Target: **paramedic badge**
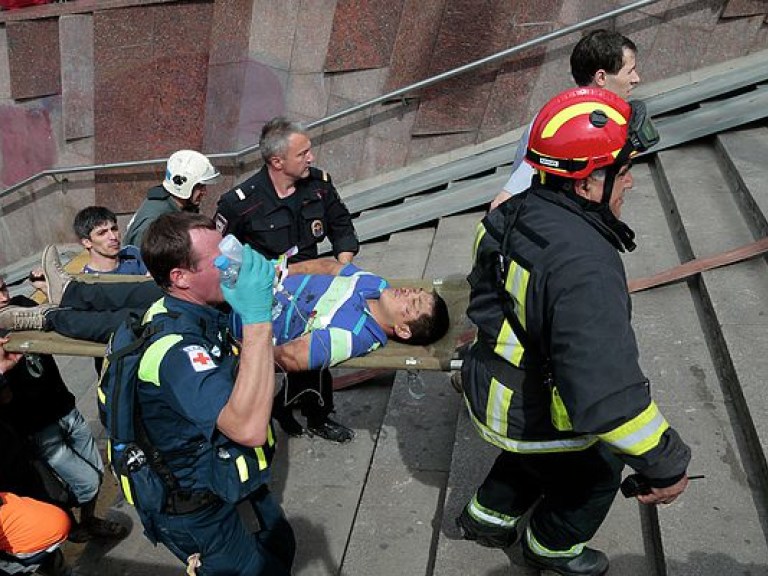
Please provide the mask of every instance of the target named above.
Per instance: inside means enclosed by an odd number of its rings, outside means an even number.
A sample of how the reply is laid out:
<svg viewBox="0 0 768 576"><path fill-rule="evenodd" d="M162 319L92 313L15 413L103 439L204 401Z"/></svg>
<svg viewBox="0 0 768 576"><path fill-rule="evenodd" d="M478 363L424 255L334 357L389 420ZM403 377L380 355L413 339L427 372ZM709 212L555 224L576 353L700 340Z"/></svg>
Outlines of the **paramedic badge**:
<svg viewBox="0 0 768 576"><path fill-rule="evenodd" d="M316 238L321 238L324 234L324 228L322 220L314 220L311 225L312 234Z"/></svg>
<svg viewBox="0 0 768 576"><path fill-rule="evenodd" d="M184 347L183 351L187 354L193 368L196 372L200 372L210 370L216 368L216 365L206 349L204 347L197 345Z"/></svg>

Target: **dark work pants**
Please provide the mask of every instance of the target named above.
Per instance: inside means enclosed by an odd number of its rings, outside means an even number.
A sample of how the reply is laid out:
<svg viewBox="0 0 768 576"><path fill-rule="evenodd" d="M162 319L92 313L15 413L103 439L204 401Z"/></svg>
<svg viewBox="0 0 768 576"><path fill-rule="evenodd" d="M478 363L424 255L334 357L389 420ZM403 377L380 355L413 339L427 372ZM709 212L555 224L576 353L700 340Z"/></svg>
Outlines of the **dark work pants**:
<svg viewBox="0 0 768 576"><path fill-rule="evenodd" d="M245 500L250 502L262 528L254 535L242 522L234 505L223 502L186 515L149 514L141 518L146 530L169 549L175 556L185 563L191 554L200 553L201 568L197 570L197 575L289 576L294 558L296 541L293 530L275 499L269 491L264 488Z"/></svg>
<svg viewBox="0 0 768 576"><path fill-rule="evenodd" d="M333 398L333 383L331 374L329 369L289 373L283 387L274 398L273 409L273 415L278 419L280 414L295 407L300 407L302 413L307 419L308 425L321 424L334 409Z"/></svg>
<svg viewBox="0 0 768 576"><path fill-rule="evenodd" d="M589 541L605 519L619 487L623 464L599 444L587 450L578 452L542 454L521 454L504 451L496 460L490 472L477 492L477 500L482 506L509 516L520 517L542 498L531 516L530 527L536 539L550 550L566 550L577 544Z"/></svg>
<svg viewBox="0 0 768 576"><path fill-rule="evenodd" d="M106 343L114 330L131 315L142 316L152 303L162 297L163 293L157 284L151 281L110 283L89 283L72 281L67 286L58 309L53 309L46 314L46 328L69 337L90 341Z"/></svg>

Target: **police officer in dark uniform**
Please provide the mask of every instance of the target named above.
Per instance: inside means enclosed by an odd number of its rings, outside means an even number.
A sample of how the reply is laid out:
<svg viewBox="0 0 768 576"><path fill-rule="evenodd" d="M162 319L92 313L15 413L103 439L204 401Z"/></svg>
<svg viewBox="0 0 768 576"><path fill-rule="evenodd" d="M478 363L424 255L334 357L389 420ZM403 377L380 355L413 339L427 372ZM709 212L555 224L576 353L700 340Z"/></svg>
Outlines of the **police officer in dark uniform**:
<svg viewBox="0 0 768 576"><path fill-rule="evenodd" d="M465 357L462 368L463 387L472 420L481 438L503 450L482 484L456 521L464 537L490 547L509 547L522 535L523 558L531 566L566 576L602 576L609 568L606 554L586 546L604 520L618 490L624 463L645 477L648 489L636 497L642 504L670 503L686 489L690 450L666 420L651 397L649 385L638 364L638 348L631 325L630 303L625 273L618 251L634 249L633 232L619 220L624 193L631 187L630 157L659 141L641 103L629 104L615 94L598 88L580 88L562 93L545 105L533 123L526 159L538 171L531 187L490 212L478 227L468 315L478 328L478 336ZM529 524L523 536L517 522L533 507Z"/></svg>
<svg viewBox="0 0 768 576"><path fill-rule="evenodd" d="M327 236L331 242L336 259L343 264L350 263L360 247L349 212L341 200L327 173L311 166L314 159L309 138L301 126L278 116L263 127L259 144L265 165L259 172L220 198L216 216L217 229L223 234L230 233L272 260L294 247L299 250L288 262L297 262L318 257L317 245ZM307 420L307 428L311 433L336 442L346 442L354 437L353 431L327 417L334 409L330 370L289 373L283 389L275 400L273 415L288 434L299 436L305 431L292 415L292 405L299 404Z"/></svg>

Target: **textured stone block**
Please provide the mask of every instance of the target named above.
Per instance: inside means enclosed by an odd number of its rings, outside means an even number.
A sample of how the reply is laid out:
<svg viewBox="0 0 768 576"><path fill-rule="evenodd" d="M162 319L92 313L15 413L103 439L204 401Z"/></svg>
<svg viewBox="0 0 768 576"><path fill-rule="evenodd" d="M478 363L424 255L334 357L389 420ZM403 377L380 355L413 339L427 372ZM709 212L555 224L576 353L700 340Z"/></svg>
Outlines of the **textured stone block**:
<svg viewBox="0 0 768 576"><path fill-rule="evenodd" d="M94 118L97 162L107 162L165 158L175 150L183 148L201 149L203 138L206 88L208 75L208 51L213 5L209 3L174 3L142 7L101 11L94 14L95 73L94 80L95 101ZM97 176L97 201L116 207L121 212L135 209L148 187L158 182L163 170L162 163L148 167L105 172ZM184 38L185 42L168 41L172 35Z"/></svg>
<svg viewBox="0 0 768 576"><path fill-rule="evenodd" d="M288 90L286 98L286 109L289 114L297 113L308 118L319 119L325 116L328 108L328 100L330 92L330 82L321 72L312 74L292 74L288 81Z"/></svg>
<svg viewBox="0 0 768 576"><path fill-rule="evenodd" d="M726 5L721 15L722 18L727 18L749 16L762 14L765 15L768 11L768 6L764 0L729 0Z"/></svg>
<svg viewBox="0 0 768 576"><path fill-rule="evenodd" d="M290 67L292 52L294 45L294 36L301 0L282 0L278 2L271 0L254 0L251 19L249 53L251 58L277 68L288 70Z"/></svg>
<svg viewBox="0 0 768 576"><path fill-rule="evenodd" d="M14 184L56 165L57 155L56 141L53 129L53 120L57 106L52 97L40 101L14 105L0 105L0 150L3 161L0 170L0 182L4 188Z"/></svg>
<svg viewBox="0 0 768 576"><path fill-rule="evenodd" d="M325 71L334 72L384 67L389 64L405 0L338 0L325 65Z"/></svg>
<svg viewBox="0 0 768 576"><path fill-rule="evenodd" d="M293 47L291 53L290 70L294 73L317 73L323 70L333 23L333 18L336 7L336 0L302 0L297 18L293 36Z"/></svg>
<svg viewBox="0 0 768 576"><path fill-rule="evenodd" d="M513 4L501 0L489 3L488 9L478 11L473 0L448 0L436 41L430 72L430 76L490 55L509 47L512 25L516 11ZM414 134L431 134L462 131L474 131L479 128L498 69L499 64L491 64L478 70L467 73L424 90L422 102L414 129Z"/></svg>
<svg viewBox="0 0 768 576"><path fill-rule="evenodd" d="M65 15L60 18L59 23L62 81L62 99L65 140L92 136L94 129L94 101L93 86L94 78L93 45L93 24L91 15Z"/></svg>
<svg viewBox="0 0 768 576"><path fill-rule="evenodd" d="M213 17L211 28L211 35L210 64L217 64L242 61L248 58L251 18L254 3L250 0L227 0L214 2Z"/></svg>
<svg viewBox="0 0 768 576"><path fill-rule="evenodd" d="M730 59L737 58L745 54L763 26L763 14L755 16L720 20L717 24L708 42L704 43L701 52L696 54L697 58L693 59L693 67L696 68L724 62Z"/></svg>
<svg viewBox="0 0 768 576"><path fill-rule="evenodd" d="M210 152L226 152L238 150L257 143L261 128L265 122L276 116L285 114L285 84L287 80L287 73L253 61L211 66L209 70L208 87L206 102L204 149Z"/></svg>
<svg viewBox="0 0 768 576"><path fill-rule="evenodd" d="M8 22L7 27L8 50L11 86L11 94L14 99L31 98L61 93L59 38L58 21L54 19L46 19L20 22Z"/></svg>
<svg viewBox="0 0 768 576"><path fill-rule="evenodd" d="M406 0L403 9L398 32L393 49L390 66L390 72L384 89L388 92L401 88L414 83L427 77L430 69L435 38L439 30L441 18L446 0Z"/></svg>
<svg viewBox="0 0 768 576"><path fill-rule="evenodd" d="M11 89L8 50L7 31L6 27L0 27L0 98L4 99L11 98Z"/></svg>

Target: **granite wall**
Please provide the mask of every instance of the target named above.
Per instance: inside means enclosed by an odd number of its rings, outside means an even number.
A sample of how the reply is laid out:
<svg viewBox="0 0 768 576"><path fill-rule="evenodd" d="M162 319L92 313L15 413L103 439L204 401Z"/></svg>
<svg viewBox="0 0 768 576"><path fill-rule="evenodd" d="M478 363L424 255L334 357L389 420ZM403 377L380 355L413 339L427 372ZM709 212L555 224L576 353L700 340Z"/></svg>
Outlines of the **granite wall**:
<svg viewBox="0 0 768 576"><path fill-rule="evenodd" d="M414 82L626 4L627 0L320 0L82 0L0 13L0 187L6 188L47 168L165 158L180 147L211 153L237 151L255 144L264 121L281 113L308 123ZM339 185L364 179L446 150L486 140L525 123L550 95L571 85L567 59L578 33L496 64L313 130L318 165L328 170ZM766 2L757 0L663 0L606 24L633 38L639 47L638 67L643 80L652 81L767 48ZM97 201L126 216L138 206L147 188L160 180L164 165L157 163L139 168L80 173L54 179L49 176L0 199L0 266L41 249L48 242L73 241L69 227L73 214L83 206ZM258 168L259 156L251 152L235 161L216 160L226 179L209 193L203 208L210 213L220 192Z"/></svg>

